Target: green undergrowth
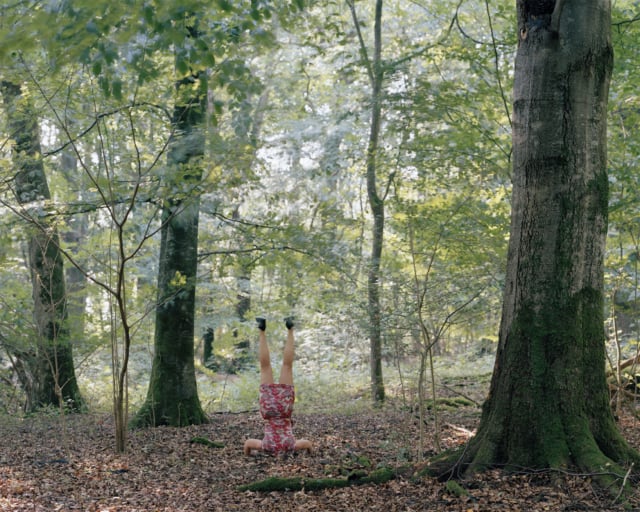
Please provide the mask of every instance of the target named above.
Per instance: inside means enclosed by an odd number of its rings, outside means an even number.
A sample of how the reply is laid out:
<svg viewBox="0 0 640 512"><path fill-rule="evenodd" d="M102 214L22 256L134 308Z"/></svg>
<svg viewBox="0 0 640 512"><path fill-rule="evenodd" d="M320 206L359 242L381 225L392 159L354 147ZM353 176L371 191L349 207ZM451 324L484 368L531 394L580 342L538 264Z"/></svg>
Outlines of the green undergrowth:
<svg viewBox="0 0 640 512"><path fill-rule="evenodd" d="M369 367L365 364L348 363L343 359L313 361L301 357L294 367L294 379L296 387L296 413L304 414L325 413L349 414L371 409L371 402ZM197 362L196 367L198 393L202 407L207 414L252 411L258 408L259 372L255 363L238 374L228 375L210 370ZM470 386L481 390L487 387L493 364L493 355L480 356L463 354L456 356L443 356L435 359L435 369L438 391L439 405L443 407L465 406L471 403L465 395L465 389ZM84 367L79 376L81 391L94 412L108 412L112 410L111 395L111 373L109 362L102 357L100 365L94 362ZM385 388L389 401L402 403L412 407L417 401L418 360L409 360L402 364L400 369L390 361L383 368ZM134 413L142 404L146 395L150 362L148 350L133 352L129 373L130 409ZM280 365L278 356L274 354L273 363L276 379ZM430 387L426 392L427 402L431 399Z"/></svg>
<svg viewBox="0 0 640 512"><path fill-rule="evenodd" d="M348 414L370 409L371 401L369 378L369 368L364 366L300 365L293 370L296 389L296 413L308 414L327 412ZM466 387L478 388L477 395L482 396L489 383L493 359L492 355L473 360L463 357L456 360L444 358L437 362L435 371L438 384L438 406L452 408L478 405L475 401L464 395ZM259 372L254 368L235 376L200 376L198 385L202 403L207 412L236 412L256 409L259 383ZM397 367L387 364L384 369L385 388L390 401L404 402L408 405L415 403L417 396L417 371L415 365L407 364L399 372ZM431 396L430 389L427 394L428 401Z"/></svg>
<svg viewBox="0 0 640 512"><path fill-rule="evenodd" d="M372 406L369 378L369 368L365 365L349 365L329 362L315 363L299 361L294 368L294 377L296 388L295 414L355 414L371 410ZM207 414L248 412L258 410L259 370L254 366L236 375L228 375L215 372L197 363L196 374L200 403ZM454 359L440 358L436 360L435 370L438 383L438 408L451 408L475 405L488 385L493 358L487 357L479 359L460 357ZM417 385L418 379L416 362L408 362L401 367L401 372L395 365L387 364L384 368L384 381L388 403L395 407L399 406L414 409L417 403ZM85 401L91 405L89 413L110 414L112 410L111 373L108 365L105 361L102 365L91 365L91 371L80 371L78 381ZM134 415L144 401L148 384L148 354L136 353L131 366L129 382L130 413ZM9 416L23 417L23 413L13 408L4 412ZM432 398L430 387L426 391L426 406L431 408ZM59 415L59 410L53 409L38 412L55 416ZM274 369L280 368L277 358L274 362ZM470 389L474 389L471 399L467 394Z"/></svg>

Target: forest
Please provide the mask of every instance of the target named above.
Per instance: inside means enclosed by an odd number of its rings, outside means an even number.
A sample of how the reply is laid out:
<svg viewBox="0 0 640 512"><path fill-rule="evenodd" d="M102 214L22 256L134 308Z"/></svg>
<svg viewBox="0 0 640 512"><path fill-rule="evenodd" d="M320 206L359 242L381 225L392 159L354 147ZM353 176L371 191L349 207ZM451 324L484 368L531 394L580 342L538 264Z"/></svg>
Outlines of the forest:
<svg viewBox="0 0 640 512"><path fill-rule="evenodd" d="M6 0L0 3L0 394L0 510L639 510L640 420L638 407L640 387L640 140L635 131L640 124L640 6L635 0L125 0ZM315 444L312 454L243 456L242 442L261 435L257 317L265 317L274 368L280 367L288 317L294 318L296 342L294 431Z"/></svg>

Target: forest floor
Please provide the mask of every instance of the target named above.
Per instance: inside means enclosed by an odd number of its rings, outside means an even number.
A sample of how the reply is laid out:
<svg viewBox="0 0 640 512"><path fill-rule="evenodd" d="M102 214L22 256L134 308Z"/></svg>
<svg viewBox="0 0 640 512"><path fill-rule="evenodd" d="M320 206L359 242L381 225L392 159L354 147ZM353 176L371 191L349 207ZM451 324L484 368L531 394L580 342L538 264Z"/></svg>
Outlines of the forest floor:
<svg viewBox="0 0 640 512"><path fill-rule="evenodd" d="M110 415L32 416L22 420L0 416L0 511L246 511L494 511L607 511L622 510L607 493L593 485L588 475L541 472L506 475L496 470L460 482L467 494L459 497L449 493L445 483L427 477L418 481L400 475L384 484L370 484L314 491L251 492L238 490L239 486L274 476L313 478L342 477L355 470L369 472L380 466L400 467L418 463L419 432L416 414L392 403L379 410L363 408L339 414L321 413L294 413L296 434L314 441L318 450L312 455L300 454L283 458L261 455L246 457L241 450L246 437L261 437L261 421L256 411L212 415L210 424L179 429L166 427L130 431L127 454L114 454L114 430ZM472 405L442 410L440 419L442 448L453 447L466 441L479 421L479 407ZM626 413L618 422L622 433L633 446L640 449L640 420ZM433 453L433 420L431 416L425 436L425 455ZM640 494L631 497L627 510L640 510ZM223 447L212 447L192 441L198 437L221 443Z"/></svg>

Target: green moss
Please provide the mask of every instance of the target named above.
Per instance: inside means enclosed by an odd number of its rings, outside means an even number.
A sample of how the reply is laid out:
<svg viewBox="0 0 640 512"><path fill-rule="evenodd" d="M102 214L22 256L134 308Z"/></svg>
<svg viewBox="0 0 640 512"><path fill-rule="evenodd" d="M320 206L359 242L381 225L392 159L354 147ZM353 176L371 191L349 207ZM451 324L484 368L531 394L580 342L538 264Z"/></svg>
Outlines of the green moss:
<svg viewBox="0 0 640 512"><path fill-rule="evenodd" d="M202 437L195 437L190 440L191 443L202 444L209 447L214 448L224 448L225 444L217 441L212 441L206 438Z"/></svg>
<svg viewBox="0 0 640 512"><path fill-rule="evenodd" d="M604 168L602 172L598 173L587 185L590 192L595 194L597 201L597 207L595 214L600 214L606 217L608 212L609 188L609 183L608 174ZM606 222L603 227L606 229Z"/></svg>
<svg viewBox="0 0 640 512"><path fill-rule="evenodd" d="M415 476L419 478L426 477L431 477L443 480L448 479L460 473L457 469L464 465L468 461L472 454L467 445L460 446L443 452L429 459L428 464L416 472Z"/></svg>
<svg viewBox="0 0 640 512"><path fill-rule="evenodd" d="M629 483L626 484L626 488L622 488L625 472L622 467L610 459L605 455L597 444L586 424L572 425L571 438L573 441L571 447L574 458L575 465L585 472L592 474L594 479L602 489L606 490L614 497L630 490Z"/></svg>
<svg viewBox="0 0 640 512"><path fill-rule="evenodd" d="M442 398L438 398L436 401L437 406L446 408L455 409L461 407L476 406L476 404L470 400L463 397L453 397L451 398L447 397ZM427 409L433 409L433 402L431 402L427 405Z"/></svg>
<svg viewBox="0 0 640 512"><path fill-rule="evenodd" d="M360 465L365 467L369 467L371 466L371 462L369 458L365 456L357 456L355 460L356 463Z"/></svg>
<svg viewBox="0 0 640 512"><path fill-rule="evenodd" d="M149 397L138 411L130 423L130 428L142 428L158 426L170 426L181 427L208 423L208 419L202 410L197 396L193 396L186 400L171 402L163 399L163 403L153 403Z"/></svg>
<svg viewBox="0 0 640 512"><path fill-rule="evenodd" d="M376 470L368 474L364 472L356 471L352 472L347 478L337 478L309 479L298 477L272 477L256 482L239 486L237 490L244 491L257 491L261 492L288 491L296 491L305 490L309 491L345 487L354 485L375 484L380 484L385 483L395 478L396 473L394 469L389 467Z"/></svg>
<svg viewBox="0 0 640 512"><path fill-rule="evenodd" d="M446 482L445 487L446 492L458 498L469 496L469 492L465 489L457 482L454 480L450 480Z"/></svg>

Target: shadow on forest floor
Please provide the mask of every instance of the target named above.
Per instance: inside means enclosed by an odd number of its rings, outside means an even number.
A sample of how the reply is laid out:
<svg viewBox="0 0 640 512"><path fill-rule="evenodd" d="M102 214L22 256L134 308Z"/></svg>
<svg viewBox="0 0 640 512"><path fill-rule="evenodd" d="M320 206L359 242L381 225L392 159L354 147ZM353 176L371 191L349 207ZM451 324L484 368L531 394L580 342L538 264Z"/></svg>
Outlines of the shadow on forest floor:
<svg viewBox="0 0 640 512"><path fill-rule="evenodd" d="M622 510L612 504L609 496L593 487L588 477L578 475L534 474L504 475L495 470L461 483L469 495L458 497L450 494L444 484L428 478L417 482L400 477L383 484L312 491L260 493L238 491L238 486L274 476L314 478L342 477L355 470L369 471L382 466L400 466L418 462L418 421L415 412L396 407L392 403L380 410L366 410L351 414L308 413L294 415L296 436L312 439L318 448L315 454L276 458L264 455L245 457L241 450L246 437L261 437L261 420L256 412L212 415L211 424L180 429L165 427L130 432L127 454L114 454L113 424L109 415L91 415L66 417L36 416L25 419L0 418L3 441L0 445L0 510L63 511L230 511L279 510L392 511L541 510ZM440 420L442 445L448 447L464 443L477 424L480 409L473 405L443 409ZM620 428L632 445L640 449L640 421L626 414L620 421ZM431 417L426 429L425 455L432 454L433 422ZM209 447L192 441L196 436L223 443L223 448ZM640 496L633 496L632 508L640 511Z"/></svg>

